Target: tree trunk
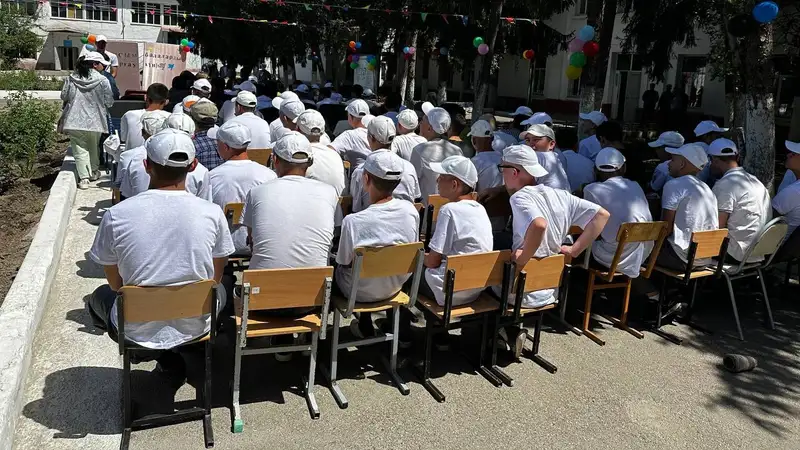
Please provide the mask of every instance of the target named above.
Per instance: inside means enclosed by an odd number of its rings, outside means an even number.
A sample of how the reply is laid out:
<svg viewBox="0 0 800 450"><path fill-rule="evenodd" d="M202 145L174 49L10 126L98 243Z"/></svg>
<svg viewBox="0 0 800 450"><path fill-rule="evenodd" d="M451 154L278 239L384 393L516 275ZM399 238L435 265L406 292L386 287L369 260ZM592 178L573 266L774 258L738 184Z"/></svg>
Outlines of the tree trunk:
<svg viewBox="0 0 800 450"><path fill-rule="evenodd" d="M594 26L597 31L595 39L598 43L600 51L584 71L581 80L581 91L580 112L587 112L595 110L601 110L611 47L613 37L617 6L617 0L604 0L600 8L595 7L589 12L588 24ZM590 1L589 5L598 5Z"/></svg>
<svg viewBox="0 0 800 450"><path fill-rule="evenodd" d="M481 57L481 62L480 69L476 78L476 89L472 115L473 119L482 116L489 89L490 73L494 56L494 50L500 24L500 19L505 0L494 0L492 3L487 31L486 42L489 48L489 52L485 55Z"/></svg>
<svg viewBox="0 0 800 450"><path fill-rule="evenodd" d="M413 109L414 105L415 87L417 55L415 51L409 59L407 71L406 92L403 99L406 107ZM418 35L418 31L415 30L411 36L409 47L416 47Z"/></svg>
<svg viewBox="0 0 800 450"><path fill-rule="evenodd" d="M409 60L404 53L400 50L398 52L398 61L400 61L401 56L403 61L400 72L399 84L402 104L405 104L407 87L408 77L408 70ZM406 31L404 34L404 38L398 46L398 49L401 49L406 45L410 38L410 32Z"/></svg>

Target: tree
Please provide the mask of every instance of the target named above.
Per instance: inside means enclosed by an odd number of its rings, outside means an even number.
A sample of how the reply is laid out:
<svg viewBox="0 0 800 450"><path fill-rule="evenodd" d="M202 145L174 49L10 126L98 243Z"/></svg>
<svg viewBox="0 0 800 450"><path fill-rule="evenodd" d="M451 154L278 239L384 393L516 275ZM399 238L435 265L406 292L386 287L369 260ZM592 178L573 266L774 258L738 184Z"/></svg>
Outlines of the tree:
<svg viewBox="0 0 800 450"><path fill-rule="evenodd" d="M14 8L15 4L5 5L0 10L0 69L14 69L18 61L23 58L33 58L42 46L43 40L32 31L36 16L27 14L24 9Z"/></svg>
<svg viewBox="0 0 800 450"><path fill-rule="evenodd" d="M614 30L618 0L589 0L587 4L587 24L596 27L596 38L600 50L593 60L585 66L581 79L581 91L580 112L587 112L601 109L608 67L610 51Z"/></svg>

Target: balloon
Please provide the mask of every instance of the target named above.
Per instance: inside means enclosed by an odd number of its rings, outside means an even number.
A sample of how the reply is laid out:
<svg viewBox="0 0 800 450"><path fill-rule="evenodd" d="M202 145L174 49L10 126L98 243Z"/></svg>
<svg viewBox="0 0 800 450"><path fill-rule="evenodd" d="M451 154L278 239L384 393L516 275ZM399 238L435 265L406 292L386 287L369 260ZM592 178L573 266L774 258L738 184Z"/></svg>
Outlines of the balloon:
<svg viewBox="0 0 800 450"><path fill-rule="evenodd" d="M486 55L489 51L489 46L486 44L481 44L478 48L478 53L481 55Z"/></svg>
<svg viewBox="0 0 800 450"><path fill-rule="evenodd" d="M187 46L189 42L190 41L186 38L182 38L184 39L181 39L180 44L182 46Z"/></svg>
<svg viewBox="0 0 800 450"><path fill-rule="evenodd" d="M356 49L360 49L362 47L362 43L360 42L356 42L355 47Z"/></svg>
<svg viewBox="0 0 800 450"><path fill-rule="evenodd" d="M410 48L408 47L404 47L403 49L403 53L405 54L409 54Z"/></svg>
<svg viewBox="0 0 800 450"><path fill-rule="evenodd" d="M97 43L96 42L96 36L92 34L91 33L88 37L88 43L93 44Z"/></svg>
<svg viewBox="0 0 800 450"><path fill-rule="evenodd" d="M568 46L568 50L571 52L581 51L585 43L585 41L576 38L571 41Z"/></svg>
<svg viewBox="0 0 800 450"><path fill-rule="evenodd" d="M350 64L350 67L355 70L356 69L359 67L359 63L355 62L354 62Z"/></svg>
<svg viewBox="0 0 800 450"><path fill-rule="evenodd" d="M570 59L570 65L578 68L582 68L586 63L586 57L584 53L580 52L576 52L571 54Z"/></svg>
<svg viewBox="0 0 800 450"><path fill-rule="evenodd" d="M82 43L84 44L88 44L88 37L82 37L81 40Z"/></svg>
<svg viewBox="0 0 800 450"><path fill-rule="evenodd" d="M440 55L445 56L447 56L449 52L449 49L446 47L441 47L440 51Z"/></svg>
<svg viewBox="0 0 800 450"><path fill-rule="evenodd" d="M95 51L96 49L97 48L93 45L89 44L88 43L85 47L87 51Z"/></svg>
<svg viewBox="0 0 800 450"><path fill-rule="evenodd" d="M535 54L534 51L529 49L530 50L525 50L523 53L523 58L527 60L531 60L533 59Z"/></svg>
<svg viewBox="0 0 800 450"><path fill-rule="evenodd" d="M475 37L473 41L473 46L477 48L484 43L484 39L481 37Z"/></svg>
<svg viewBox="0 0 800 450"><path fill-rule="evenodd" d="M738 38L744 37L754 32L758 29L758 24L752 15L744 14L738 14L731 18L728 23L728 30L731 35Z"/></svg>
<svg viewBox="0 0 800 450"><path fill-rule="evenodd" d="M189 48L193 49L195 46L196 45L195 42L191 41L189 41L187 45L188 45Z"/></svg>
<svg viewBox="0 0 800 450"><path fill-rule="evenodd" d="M775 20L777 16L779 11L779 7L775 2L771 1L765 1L757 4L754 8L752 12L754 19L760 23L769 23Z"/></svg>
<svg viewBox="0 0 800 450"><path fill-rule="evenodd" d="M188 46L183 46L183 50L186 54L187 53L191 51L191 48L187 45Z"/></svg>
<svg viewBox="0 0 800 450"><path fill-rule="evenodd" d="M416 48L414 47L409 47L409 54L414 54L416 52Z"/></svg>
<svg viewBox="0 0 800 450"><path fill-rule="evenodd" d="M590 25L586 25L578 31L578 38L585 42L590 41L594 38L595 32L595 28Z"/></svg>
<svg viewBox="0 0 800 450"><path fill-rule="evenodd" d="M582 68L577 67L573 66L568 66L566 70L566 77L570 80L575 80L580 78L582 73Z"/></svg>
<svg viewBox="0 0 800 450"><path fill-rule="evenodd" d="M585 43L582 49L584 54L588 57L592 57L596 56L599 52L599 45L597 42L591 41Z"/></svg>
<svg viewBox="0 0 800 450"><path fill-rule="evenodd" d="M356 45L355 41L350 41L348 45L350 49L355 49Z"/></svg>

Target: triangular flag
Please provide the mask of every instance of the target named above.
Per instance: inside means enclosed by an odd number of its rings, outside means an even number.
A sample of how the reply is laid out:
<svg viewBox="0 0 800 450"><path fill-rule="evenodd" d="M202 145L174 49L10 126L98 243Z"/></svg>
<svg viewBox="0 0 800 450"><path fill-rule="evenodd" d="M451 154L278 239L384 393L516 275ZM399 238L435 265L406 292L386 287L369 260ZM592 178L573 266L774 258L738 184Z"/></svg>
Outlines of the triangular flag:
<svg viewBox="0 0 800 450"><path fill-rule="evenodd" d="M327 11L331 11L331 6L329 5L323 4L323 6Z"/></svg>
<svg viewBox="0 0 800 450"><path fill-rule="evenodd" d="M75 5L78 9L82 9L82 4L78 3L75 4Z"/></svg>
<svg viewBox="0 0 800 450"><path fill-rule="evenodd" d="M468 16L461 16L463 24L466 26L468 23Z"/></svg>
<svg viewBox="0 0 800 450"><path fill-rule="evenodd" d="M421 11L420 16L422 21L425 22L426 18L427 18L428 13L422 12Z"/></svg>
<svg viewBox="0 0 800 450"><path fill-rule="evenodd" d="M117 12L117 8L116 7L112 7L111 9L113 12Z"/></svg>
<svg viewBox="0 0 800 450"><path fill-rule="evenodd" d="M183 13L182 16L184 19L187 18L187 14L185 13Z"/></svg>
<svg viewBox="0 0 800 450"><path fill-rule="evenodd" d="M513 24L515 19L511 17L506 17L505 19L509 24Z"/></svg>
<svg viewBox="0 0 800 450"><path fill-rule="evenodd" d="M150 15L154 15L155 14L155 10L150 10L148 11Z"/></svg>
<svg viewBox="0 0 800 450"><path fill-rule="evenodd" d="M312 9L311 5L309 4L304 4L305 8L307 11L311 11Z"/></svg>
<svg viewBox="0 0 800 450"><path fill-rule="evenodd" d="M360 8L366 10L370 9L371 5L368 5L362 8Z"/></svg>
<svg viewBox="0 0 800 450"><path fill-rule="evenodd" d="M208 19L209 23L213 24L213 18L212 16L208 16Z"/></svg>
<svg viewBox="0 0 800 450"><path fill-rule="evenodd" d="M169 14L173 11L172 10L171 8L167 8L164 12L165 14Z"/></svg>
<svg viewBox="0 0 800 450"><path fill-rule="evenodd" d="M449 24L449 21L447 20L447 16L446 14L442 14L442 17L445 22L445 23Z"/></svg>

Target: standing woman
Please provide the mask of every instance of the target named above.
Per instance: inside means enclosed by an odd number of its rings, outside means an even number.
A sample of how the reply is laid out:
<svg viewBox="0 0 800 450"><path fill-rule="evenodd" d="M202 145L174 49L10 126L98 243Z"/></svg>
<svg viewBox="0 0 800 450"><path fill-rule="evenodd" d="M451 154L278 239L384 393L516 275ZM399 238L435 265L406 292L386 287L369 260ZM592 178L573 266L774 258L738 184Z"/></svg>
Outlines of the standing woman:
<svg viewBox="0 0 800 450"><path fill-rule="evenodd" d="M96 52L90 52L79 62L75 71L65 82L60 98L65 104L61 120L62 131L70 136L70 145L75 159L79 182L78 188L87 190L90 181L96 181L99 177L99 143L101 134L108 133L107 111L114 103L110 82L100 72L105 70L105 60L102 55Z"/></svg>

